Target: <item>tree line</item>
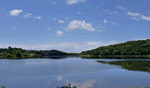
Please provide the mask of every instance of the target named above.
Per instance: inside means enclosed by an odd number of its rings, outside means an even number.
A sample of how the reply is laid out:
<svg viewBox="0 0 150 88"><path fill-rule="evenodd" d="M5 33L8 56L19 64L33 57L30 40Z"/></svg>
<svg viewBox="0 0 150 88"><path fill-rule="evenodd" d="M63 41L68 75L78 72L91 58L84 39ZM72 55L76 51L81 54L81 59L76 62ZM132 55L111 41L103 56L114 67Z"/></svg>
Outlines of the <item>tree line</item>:
<svg viewBox="0 0 150 88"><path fill-rule="evenodd" d="M7 57L13 58L11 57L15 58L19 57L20 58L28 57L26 58L31 57L39 57L53 55L74 55L77 53L69 53L56 50L28 50L20 48L15 48L17 47L13 48L10 46L7 48L0 48L0 57L4 57L9 58Z"/></svg>
<svg viewBox="0 0 150 88"><path fill-rule="evenodd" d="M95 49L81 52L80 55L102 55L100 56L107 55L150 55L150 39L146 39L148 40L141 40L133 41L129 41L122 43L112 45L106 46L102 46Z"/></svg>

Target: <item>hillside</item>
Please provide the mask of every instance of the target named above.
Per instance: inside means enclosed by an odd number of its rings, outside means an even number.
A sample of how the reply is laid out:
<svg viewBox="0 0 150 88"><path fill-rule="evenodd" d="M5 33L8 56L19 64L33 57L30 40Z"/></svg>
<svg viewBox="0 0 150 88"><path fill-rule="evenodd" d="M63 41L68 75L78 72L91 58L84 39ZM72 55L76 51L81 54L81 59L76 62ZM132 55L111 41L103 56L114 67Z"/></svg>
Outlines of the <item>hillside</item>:
<svg viewBox="0 0 150 88"><path fill-rule="evenodd" d="M150 39L146 39L148 40L141 40L133 41L129 41L122 43L112 45L106 46L102 46L95 49L81 52L80 55L145 55L150 54Z"/></svg>

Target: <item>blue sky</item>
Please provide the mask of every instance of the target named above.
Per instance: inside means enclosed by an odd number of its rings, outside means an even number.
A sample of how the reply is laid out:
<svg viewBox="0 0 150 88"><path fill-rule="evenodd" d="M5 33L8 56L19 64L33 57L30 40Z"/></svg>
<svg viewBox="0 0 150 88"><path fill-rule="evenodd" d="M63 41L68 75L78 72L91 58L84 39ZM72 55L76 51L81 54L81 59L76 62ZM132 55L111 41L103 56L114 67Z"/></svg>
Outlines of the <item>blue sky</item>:
<svg viewBox="0 0 150 88"><path fill-rule="evenodd" d="M109 45L132 40L145 39L150 38L150 11L149 0L43 0L2 0L0 2L0 32L1 30L0 38L1 42L0 43L0 48L5 48L9 46L16 47L20 47L26 49L44 50L48 50L55 49L67 52L79 52L92 49L101 46Z"/></svg>

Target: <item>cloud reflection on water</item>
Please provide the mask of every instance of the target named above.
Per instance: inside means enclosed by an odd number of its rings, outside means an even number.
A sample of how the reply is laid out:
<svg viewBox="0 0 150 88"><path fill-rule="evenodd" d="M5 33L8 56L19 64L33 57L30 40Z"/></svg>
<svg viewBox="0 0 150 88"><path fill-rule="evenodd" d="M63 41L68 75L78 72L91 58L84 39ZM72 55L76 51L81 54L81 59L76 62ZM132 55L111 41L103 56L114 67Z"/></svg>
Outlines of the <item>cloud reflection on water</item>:
<svg viewBox="0 0 150 88"><path fill-rule="evenodd" d="M78 88L88 88L93 86L93 84L97 81L94 79L89 79L91 80L84 82L86 83L76 83L72 81L71 82L67 81L67 83L71 83L71 86L76 86Z"/></svg>
<svg viewBox="0 0 150 88"><path fill-rule="evenodd" d="M58 77L57 75L57 80L60 81L64 78L62 77L64 76L60 75Z"/></svg>

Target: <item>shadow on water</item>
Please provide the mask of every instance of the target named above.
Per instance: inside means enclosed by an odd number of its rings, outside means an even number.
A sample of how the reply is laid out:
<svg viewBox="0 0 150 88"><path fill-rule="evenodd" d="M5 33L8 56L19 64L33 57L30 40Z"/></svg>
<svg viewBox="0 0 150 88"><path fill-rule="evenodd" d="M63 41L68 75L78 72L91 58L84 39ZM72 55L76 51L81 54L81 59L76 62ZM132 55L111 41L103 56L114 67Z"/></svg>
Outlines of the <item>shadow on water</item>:
<svg viewBox="0 0 150 88"><path fill-rule="evenodd" d="M65 59L70 57L74 57L76 56L71 56L63 55L65 56L61 55L63 56L43 56L42 58L55 59Z"/></svg>
<svg viewBox="0 0 150 88"><path fill-rule="evenodd" d="M109 62L103 61L96 61L100 63L104 63L112 65L116 65L123 66L121 67L127 70L137 71L141 71L150 73L150 61L113 61Z"/></svg>

